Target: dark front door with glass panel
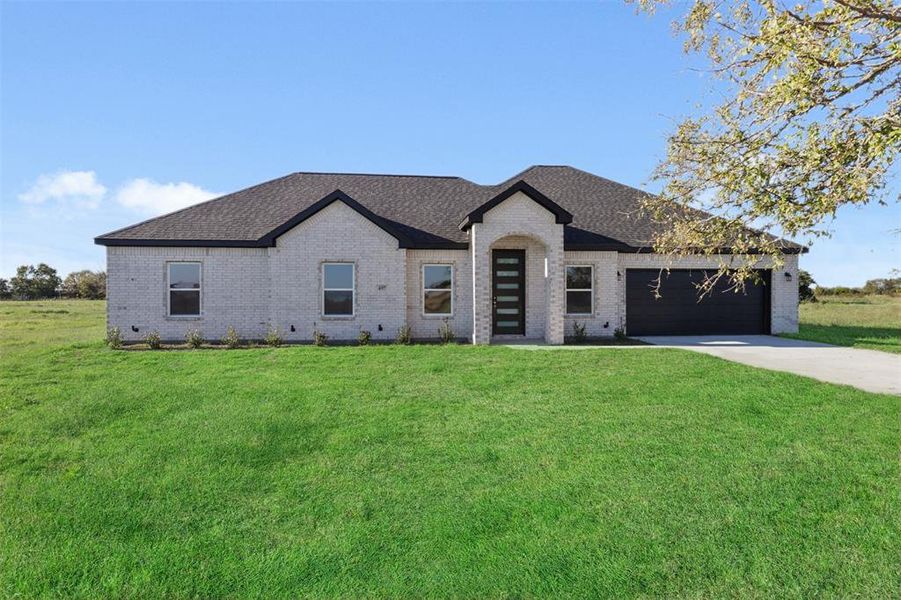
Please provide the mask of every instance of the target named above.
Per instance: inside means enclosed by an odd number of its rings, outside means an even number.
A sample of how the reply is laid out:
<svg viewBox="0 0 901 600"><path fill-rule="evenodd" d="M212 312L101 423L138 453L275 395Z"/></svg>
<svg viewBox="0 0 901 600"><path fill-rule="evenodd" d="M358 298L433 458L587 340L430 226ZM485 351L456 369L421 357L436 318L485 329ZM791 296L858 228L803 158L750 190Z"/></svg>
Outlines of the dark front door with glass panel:
<svg viewBox="0 0 901 600"><path fill-rule="evenodd" d="M525 335L525 250L494 250L492 257L492 298L493 334L502 334Z"/></svg>

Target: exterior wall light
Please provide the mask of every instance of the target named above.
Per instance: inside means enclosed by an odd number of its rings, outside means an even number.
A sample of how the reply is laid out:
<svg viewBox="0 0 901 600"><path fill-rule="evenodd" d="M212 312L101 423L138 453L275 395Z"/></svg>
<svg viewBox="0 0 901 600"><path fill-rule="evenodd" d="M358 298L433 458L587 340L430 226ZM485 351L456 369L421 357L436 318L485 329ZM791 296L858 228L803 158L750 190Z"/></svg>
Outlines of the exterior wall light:
<svg viewBox="0 0 901 600"><path fill-rule="evenodd" d="M786 271L784 274L786 281L790 281L792 280L792 276L791 273Z"/></svg>

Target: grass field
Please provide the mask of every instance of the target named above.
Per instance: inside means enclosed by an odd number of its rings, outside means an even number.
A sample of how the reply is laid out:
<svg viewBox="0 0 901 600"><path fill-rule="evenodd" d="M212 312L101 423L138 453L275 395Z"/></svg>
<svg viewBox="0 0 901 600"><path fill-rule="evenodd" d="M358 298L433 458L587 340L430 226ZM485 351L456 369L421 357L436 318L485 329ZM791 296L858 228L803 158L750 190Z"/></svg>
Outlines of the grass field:
<svg viewBox="0 0 901 600"><path fill-rule="evenodd" d="M786 336L800 339L805 339L838 345L874 349L897 353L901 353L901 297L879 296L824 296L815 303L802 303L800 307L800 329L798 334Z"/></svg>
<svg viewBox="0 0 901 600"><path fill-rule="evenodd" d="M901 404L898 400L670 349L626 348L553 352L462 346L301 347L167 352L116 352L103 348L101 303L0 303L0 595L7 597L508 597L835 597L896 598L901 585L901 499L898 456Z"/></svg>

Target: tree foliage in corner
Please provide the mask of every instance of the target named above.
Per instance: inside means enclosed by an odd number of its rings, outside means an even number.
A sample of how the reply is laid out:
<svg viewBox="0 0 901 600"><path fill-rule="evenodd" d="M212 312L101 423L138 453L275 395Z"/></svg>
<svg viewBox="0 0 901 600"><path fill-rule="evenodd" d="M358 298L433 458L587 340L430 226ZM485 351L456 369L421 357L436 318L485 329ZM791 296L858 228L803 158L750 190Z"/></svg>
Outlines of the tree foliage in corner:
<svg viewBox="0 0 901 600"><path fill-rule="evenodd" d="M775 236L812 238L827 235L831 218L840 206L899 200L886 192L886 179L901 147L901 72L901 9L890 0L803 0L792 4L770 1L722 2L695 0L674 28L685 37L685 52L706 54L713 72L727 88L726 99L707 114L682 121L668 140L667 156L653 176L665 185L662 194L644 201L648 212L666 225L653 242L658 251L673 255L701 252L711 254L726 247L743 256L731 278L737 283L753 274L753 254L769 255L781 266L783 243ZM666 0L630 0L649 13ZM728 265L723 264L719 276L725 275Z"/></svg>

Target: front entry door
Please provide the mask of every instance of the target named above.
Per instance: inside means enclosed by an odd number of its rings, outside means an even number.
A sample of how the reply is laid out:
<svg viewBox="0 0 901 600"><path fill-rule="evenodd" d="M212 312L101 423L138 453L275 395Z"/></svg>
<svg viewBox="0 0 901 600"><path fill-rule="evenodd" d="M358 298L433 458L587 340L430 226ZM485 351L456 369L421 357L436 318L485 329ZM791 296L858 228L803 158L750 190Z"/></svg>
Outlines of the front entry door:
<svg viewBox="0 0 901 600"><path fill-rule="evenodd" d="M493 250L492 261L492 302L493 334L502 334L525 335L525 250Z"/></svg>

